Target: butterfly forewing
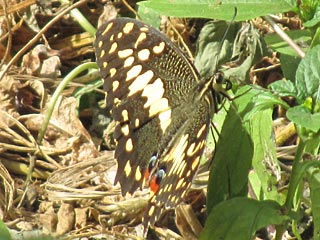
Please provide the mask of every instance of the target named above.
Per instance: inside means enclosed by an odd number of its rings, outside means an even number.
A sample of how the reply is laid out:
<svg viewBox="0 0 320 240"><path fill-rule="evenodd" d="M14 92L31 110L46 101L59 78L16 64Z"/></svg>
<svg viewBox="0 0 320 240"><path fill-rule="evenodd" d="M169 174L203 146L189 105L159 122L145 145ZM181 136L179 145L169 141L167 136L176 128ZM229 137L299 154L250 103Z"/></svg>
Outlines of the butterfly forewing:
<svg viewBox="0 0 320 240"><path fill-rule="evenodd" d="M199 164L201 155L204 147L212 112L213 91L204 91L200 87L199 74L180 49L175 46L168 38L157 30L136 20L122 18L108 21L97 30L95 45L97 61L107 94L107 104L111 111L116 124L114 136L117 142L115 153L118 166L115 182L120 182L122 193L133 193L137 188L142 186L148 168L150 159L156 158L157 162L150 176L151 181L157 174L161 177L149 202L148 210L145 216L145 223L149 220L153 223L161 212L162 207L172 207L179 202L190 185Z"/></svg>

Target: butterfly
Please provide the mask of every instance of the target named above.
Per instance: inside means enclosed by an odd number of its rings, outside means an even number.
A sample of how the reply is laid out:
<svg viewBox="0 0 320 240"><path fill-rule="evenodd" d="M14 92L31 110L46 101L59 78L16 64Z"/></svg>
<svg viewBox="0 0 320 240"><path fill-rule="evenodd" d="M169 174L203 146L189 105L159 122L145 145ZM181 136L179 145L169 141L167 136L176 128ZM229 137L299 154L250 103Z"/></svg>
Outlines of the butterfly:
<svg viewBox="0 0 320 240"><path fill-rule="evenodd" d="M145 227L149 224L153 225L164 209L173 208L182 201L186 194L198 169L213 115L219 110L218 106L225 91L223 81L215 75L207 78L202 79L195 67L184 53L163 34L156 29L137 20L126 18L118 18L106 22L98 28L94 45L97 62L107 95L106 100L116 124L114 135L117 144L114 155L118 165L115 182L120 183L122 194L133 193L144 185L148 185L150 189L150 197L144 216L143 222Z"/></svg>

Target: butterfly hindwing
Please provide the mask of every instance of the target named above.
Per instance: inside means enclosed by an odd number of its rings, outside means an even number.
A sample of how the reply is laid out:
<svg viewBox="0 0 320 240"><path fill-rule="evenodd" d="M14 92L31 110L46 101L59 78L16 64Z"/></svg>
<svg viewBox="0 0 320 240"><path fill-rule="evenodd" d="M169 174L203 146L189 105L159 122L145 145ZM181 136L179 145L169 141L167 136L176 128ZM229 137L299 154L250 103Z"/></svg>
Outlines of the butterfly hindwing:
<svg viewBox="0 0 320 240"><path fill-rule="evenodd" d="M149 220L150 224L155 222L163 209L175 207L184 197L188 188L190 187L193 179L200 163L201 157L204 150L206 140L210 124L211 117L213 113L208 110L212 104L212 99L211 95L207 95L199 103L195 105L195 109L185 109L185 117L180 119L184 122L183 123L175 134L176 137L172 139L159 160L158 171L163 168L165 173L159 184L157 193L151 197L144 219L145 226Z"/></svg>

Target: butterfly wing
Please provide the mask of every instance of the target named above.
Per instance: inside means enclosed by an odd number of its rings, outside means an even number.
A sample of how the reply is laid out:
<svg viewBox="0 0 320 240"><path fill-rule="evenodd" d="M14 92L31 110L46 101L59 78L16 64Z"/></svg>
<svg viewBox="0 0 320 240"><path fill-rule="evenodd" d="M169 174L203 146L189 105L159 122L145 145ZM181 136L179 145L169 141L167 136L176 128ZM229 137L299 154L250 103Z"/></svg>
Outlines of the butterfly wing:
<svg viewBox="0 0 320 240"><path fill-rule="evenodd" d="M211 119L213 114L212 102L213 98L209 92L198 102L192 107L187 105L178 111L184 110L186 114L180 114L181 118L178 120L182 122L180 125L176 123L179 129L172 129L175 133L175 137L171 140L159 159L159 164L155 173L162 172L163 168L164 175L155 184L159 185L153 188L157 190L151 197L146 211L144 217L144 224L146 227L148 223L153 224L158 218L163 210L169 208L174 208L177 204L181 202L190 186L198 168L205 146Z"/></svg>
<svg viewBox="0 0 320 240"><path fill-rule="evenodd" d="M118 163L118 169L115 182L120 182L123 195L127 192L132 193L142 185L144 175L151 156L157 152L159 143L171 122L172 110L180 105L183 99L187 97L198 81L198 74L193 66L179 49L159 31L133 19L119 18L110 21L100 27L96 34L95 46L97 61L107 94L107 106L112 109L112 115L116 123L114 138L118 141L115 153L115 157Z"/></svg>
<svg viewBox="0 0 320 240"><path fill-rule="evenodd" d="M116 123L114 137L117 142L115 155L118 165L115 183L120 182L122 194L132 193L141 186L145 179L144 176L148 176L152 193L144 221L153 224L157 219L163 208L175 206L180 201L191 184L194 175L197 170L204 147L212 113L211 109L213 98L211 90L206 92L200 86L199 74L181 51L164 35L154 28L133 19L120 18L108 22L100 27L97 31L95 45L97 61L107 94L107 105L112 111L112 115ZM150 160L156 156L156 163L152 168L152 172L149 172Z"/></svg>

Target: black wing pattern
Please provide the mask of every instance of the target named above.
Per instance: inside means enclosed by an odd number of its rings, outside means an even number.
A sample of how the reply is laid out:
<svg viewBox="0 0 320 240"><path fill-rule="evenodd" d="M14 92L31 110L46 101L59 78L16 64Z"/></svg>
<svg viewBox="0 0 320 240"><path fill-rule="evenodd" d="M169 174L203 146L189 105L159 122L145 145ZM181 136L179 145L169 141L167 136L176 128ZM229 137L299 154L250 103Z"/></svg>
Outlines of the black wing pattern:
<svg viewBox="0 0 320 240"><path fill-rule="evenodd" d="M97 60L101 75L104 80L104 87L107 93L107 104L116 123L114 137L117 142L115 155L118 165L115 183L120 182L122 194L133 193L137 188L141 188L144 182L149 183L151 194L144 220L145 225L154 224L164 208L173 207L181 201L189 187L198 168L205 144L211 118L214 112L215 91L210 90L210 83L200 81L199 74L180 49L175 46L167 37L157 30L136 20L124 18L119 18L110 21L101 26L96 33L95 47Z"/></svg>

